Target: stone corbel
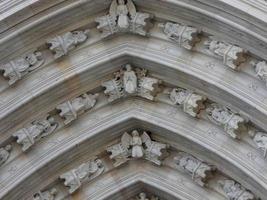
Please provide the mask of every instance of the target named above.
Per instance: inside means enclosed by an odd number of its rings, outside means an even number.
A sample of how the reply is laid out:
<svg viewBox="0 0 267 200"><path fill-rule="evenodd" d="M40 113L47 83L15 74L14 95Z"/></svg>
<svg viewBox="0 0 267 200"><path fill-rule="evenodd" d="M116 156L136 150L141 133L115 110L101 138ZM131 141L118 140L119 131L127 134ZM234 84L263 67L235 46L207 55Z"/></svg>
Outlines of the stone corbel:
<svg viewBox="0 0 267 200"><path fill-rule="evenodd" d="M57 59L62 57L66 55L72 50L76 48L79 44L83 43L88 39L89 31L90 30L87 30L83 31L76 31L68 32L62 35L54 37L54 38L46 40L48 41L46 42L49 47L49 48L54 54L54 58Z"/></svg>
<svg viewBox="0 0 267 200"><path fill-rule="evenodd" d="M246 62L247 58L246 53L247 55L247 51L243 49L236 45L232 45L232 44L215 40L211 39L210 39L204 43L206 47L211 53L220 58L223 60L223 64L232 69L237 71L240 70L240 65L245 62Z"/></svg>
<svg viewBox="0 0 267 200"><path fill-rule="evenodd" d="M10 80L8 82L10 86L11 85L15 84L17 81L21 79L27 74L39 67L44 63L44 59L41 52L37 51L33 51L35 52L25 55L27 56L22 57L12 60L6 64L0 65L0 71L3 71L3 76L8 79Z"/></svg>
<svg viewBox="0 0 267 200"><path fill-rule="evenodd" d="M142 158L151 162L155 163L156 165L160 165L162 164L162 160L166 157L168 145L162 143L156 142L151 140L150 136L144 131L142 135L140 135L138 131L134 130L135 131L132 131L131 135L126 132L121 138L121 142L117 144L110 146L107 148L107 152L110 153L110 159L115 159L114 166L117 167L125 163L129 160L134 159L138 159Z"/></svg>
<svg viewBox="0 0 267 200"><path fill-rule="evenodd" d="M80 188L83 183L83 182L88 181L88 182L92 180L100 175L104 172L105 168L103 163L101 159L95 158L87 162L82 164L77 168L71 170L61 175L60 178L64 180L64 185L68 187L70 195L71 194L72 194Z"/></svg>
<svg viewBox="0 0 267 200"><path fill-rule="evenodd" d="M164 34L170 39L174 41L180 46L186 49L190 50L194 47L196 43L200 41L200 39L199 37L200 31L196 28L190 26L177 24L175 23L168 22L164 24L159 24L159 27L164 29L163 30Z"/></svg>
<svg viewBox="0 0 267 200"><path fill-rule="evenodd" d="M187 153L183 152L179 152L177 156L174 159L175 162L178 167L179 168L183 170L187 173L191 175L193 181L195 182L202 187L205 186L208 180L213 177L213 173L216 171L216 167L207 163L206 163L191 155Z"/></svg>

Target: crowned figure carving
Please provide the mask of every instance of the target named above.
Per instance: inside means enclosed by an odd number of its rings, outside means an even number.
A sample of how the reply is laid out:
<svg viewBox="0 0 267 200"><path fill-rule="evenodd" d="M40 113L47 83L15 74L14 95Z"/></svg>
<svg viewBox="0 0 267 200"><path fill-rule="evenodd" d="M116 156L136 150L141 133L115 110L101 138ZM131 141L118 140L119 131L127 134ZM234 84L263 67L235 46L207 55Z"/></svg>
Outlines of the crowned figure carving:
<svg viewBox="0 0 267 200"><path fill-rule="evenodd" d="M256 198L253 193L252 193L246 189L240 184L233 180L221 180L220 179L219 184L228 198L230 200L256 200Z"/></svg>
<svg viewBox="0 0 267 200"><path fill-rule="evenodd" d="M7 145L4 147L0 148L0 166L4 164L8 159L10 155L11 149L12 151L12 147L11 145Z"/></svg>
<svg viewBox="0 0 267 200"><path fill-rule="evenodd" d="M66 55L72 50L76 48L79 44L83 43L88 39L89 31L90 30L87 30L83 31L76 31L68 32L62 35L54 37L55 38L49 39L48 38L47 43L49 47L49 48L54 54L55 59L62 57Z"/></svg>
<svg viewBox="0 0 267 200"><path fill-rule="evenodd" d="M223 127L226 132L233 138L238 139L240 139L240 135L245 129L246 125L246 120L239 115L238 113L234 113L230 108L224 106L220 106L220 105L213 103L215 104L211 104L206 110L207 111L208 117L212 122L218 125Z"/></svg>
<svg viewBox="0 0 267 200"><path fill-rule="evenodd" d="M102 85L105 89L104 93L109 96L109 102L111 102L122 97L131 96L139 96L153 101L155 96L159 90L159 85L161 81L155 78L147 77L147 71L144 69L140 69L138 68L134 70L132 69L131 65L127 64L125 68L120 70L120 71L115 73L115 78L111 80L102 83Z"/></svg>
<svg viewBox="0 0 267 200"><path fill-rule="evenodd" d="M59 178L64 180L64 185L68 187L69 189L69 193L71 194L73 193L80 188L83 183L87 181L90 181L97 177L103 173L105 169L104 165L101 159L95 158L87 162L82 164L77 168L71 170L61 175Z"/></svg>
<svg viewBox="0 0 267 200"><path fill-rule="evenodd" d="M178 45L186 49L190 50L194 47L196 43L200 41L199 35L200 33L200 31L196 28L190 26L184 25L182 25L175 23L168 22L164 24L159 24L159 27L163 28L163 31L166 36L170 39L178 43Z"/></svg>
<svg viewBox="0 0 267 200"><path fill-rule="evenodd" d="M191 175L193 181L200 185L201 187L205 186L208 180L208 179L212 178L213 174L213 173L216 169L216 167L207 163L206 163L191 155L187 153L183 152L179 152L177 156L174 159L176 165L187 173Z"/></svg>
<svg viewBox="0 0 267 200"><path fill-rule="evenodd" d="M33 121L30 125L26 127L19 130L13 134L14 135L12 136L17 138L17 143L21 145L22 145L22 150L25 151L26 151L31 147L38 141L42 138L43 138L49 135L55 131L58 125L56 121L55 121L53 117L48 116L45 119Z"/></svg>
<svg viewBox="0 0 267 200"><path fill-rule="evenodd" d="M84 94L70 101L65 102L57 106L56 109L61 111L60 112L59 114L63 119L64 117L64 122L66 125L70 123L74 120L77 119L78 116L83 113L89 109L93 108L95 106L97 97L98 97L98 94L93 94L95 95L89 94Z"/></svg>
<svg viewBox="0 0 267 200"><path fill-rule="evenodd" d="M253 140L257 146L259 150L260 149L263 153L265 159L267 155L267 133L259 131L253 128L250 130L249 131L249 135Z"/></svg>
<svg viewBox="0 0 267 200"><path fill-rule="evenodd" d="M239 66L246 61L246 51L238 46L230 44L225 42L221 42L216 40L210 40L206 42L205 43L205 44L209 50L211 52L217 56L223 59L223 64L233 69L234 70L239 70Z"/></svg>
<svg viewBox="0 0 267 200"><path fill-rule="evenodd" d="M116 33L121 32L129 32L140 35L145 36L147 35L147 31L150 26L150 20L152 17L150 14L146 13L137 12L134 3L130 0L113 0L112 2L109 10L109 14L101 17L96 17L95 21L100 24L96 28L102 33L102 38L104 38Z"/></svg>
<svg viewBox="0 0 267 200"><path fill-rule="evenodd" d="M12 85L22 78L27 74L41 66L44 62L44 60L41 52L37 51L34 52L26 55L26 56L15 59L3 65L0 65L0 71L3 71L3 75L4 77L9 79L9 82L8 80L9 85Z"/></svg>
<svg viewBox="0 0 267 200"><path fill-rule="evenodd" d="M41 191L35 194L34 193L33 200L55 200L55 198L58 192L55 188L52 188L52 189L42 192Z"/></svg>
<svg viewBox="0 0 267 200"><path fill-rule="evenodd" d="M148 196L147 194L143 192L141 193L135 197L130 200L158 200L160 199L156 196L154 196L154 195L149 198L149 194Z"/></svg>
<svg viewBox="0 0 267 200"><path fill-rule="evenodd" d="M194 117L197 117L201 110L205 109L205 107L204 102L206 101L206 97L199 95L190 90L185 89L181 88L174 88L170 93L170 98L172 102L176 105L182 105L183 107L183 111L188 114Z"/></svg>
<svg viewBox="0 0 267 200"><path fill-rule="evenodd" d="M254 67L256 74L261 80L265 82L267 88L267 65L266 61L262 61L260 62L252 62L252 64Z"/></svg>
<svg viewBox="0 0 267 200"><path fill-rule="evenodd" d="M168 145L162 143L156 142L151 140L150 136L144 131L142 135L140 136L139 132L137 130L133 130L130 136L126 131L121 138L121 142L117 144L111 146L107 148L107 152L111 153L110 158L115 160L114 166L117 167L131 159L136 159L143 158L154 163L158 165L161 165L162 161L161 161L166 154L166 150L168 147Z"/></svg>

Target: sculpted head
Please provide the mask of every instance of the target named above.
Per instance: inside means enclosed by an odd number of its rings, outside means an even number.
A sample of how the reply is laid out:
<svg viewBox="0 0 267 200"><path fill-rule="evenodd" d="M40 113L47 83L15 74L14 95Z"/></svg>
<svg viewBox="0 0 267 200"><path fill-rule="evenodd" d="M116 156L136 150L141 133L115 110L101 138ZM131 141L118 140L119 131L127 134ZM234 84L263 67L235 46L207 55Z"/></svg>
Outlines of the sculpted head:
<svg viewBox="0 0 267 200"><path fill-rule="evenodd" d="M123 0L118 0L118 4L121 5L125 5L125 1Z"/></svg>
<svg viewBox="0 0 267 200"><path fill-rule="evenodd" d="M132 136L134 137L139 136L139 134L137 130L133 130L135 131L132 131Z"/></svg>
<svg viewBox="0 0 267 200"><path fill-rule="evenodd" d="M130 64L128 64L126 66L125 65L126 71L131 71L132 69L132 68Z"/></svg>

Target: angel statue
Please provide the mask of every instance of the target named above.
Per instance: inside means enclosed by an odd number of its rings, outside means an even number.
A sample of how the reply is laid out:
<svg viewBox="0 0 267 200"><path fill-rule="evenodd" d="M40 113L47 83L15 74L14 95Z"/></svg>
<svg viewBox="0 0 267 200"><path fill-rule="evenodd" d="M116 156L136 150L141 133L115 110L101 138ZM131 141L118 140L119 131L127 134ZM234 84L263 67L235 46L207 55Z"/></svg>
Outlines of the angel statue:
<svg viewBox="0 0 267 200"><path fill-rule="evenodd" d="M111 153L110 158L115 160L114 166L116 167L126 162L131 159L138 158L143 158L152 162L158 165L161 165L161 160L164 155L163 156L162 150L167 148L168 146L164 144L158 142L152 141L149 135L144 131L142 135L140 136L139 132L137 130L133 130L130 136L126 131L123 135L120 143L111 146L107 148L107 152Z"/></svg>
<svg viewBox="0 0 267 200"><path fill-rule="evenodd" d="M140 13L136 11L136 8L132 1L133 0L113 0L110 7L108 15L96 18L95 21L100 24L96 27L103 33L102 36L103 38L113 34L117 32L131 32L142 35L146 35L146 31L148 23L144 21L152 16L146 13Z"/></svg>
<svg viewBox="0 0 267 200"><path fill-rule="evenodd" d="M137 78L136 74L132 69L131 65L127 64L126 67L126 71L124 73L123 80L125 91L130 94L134 94L136 92L137 88Z"/></svg>

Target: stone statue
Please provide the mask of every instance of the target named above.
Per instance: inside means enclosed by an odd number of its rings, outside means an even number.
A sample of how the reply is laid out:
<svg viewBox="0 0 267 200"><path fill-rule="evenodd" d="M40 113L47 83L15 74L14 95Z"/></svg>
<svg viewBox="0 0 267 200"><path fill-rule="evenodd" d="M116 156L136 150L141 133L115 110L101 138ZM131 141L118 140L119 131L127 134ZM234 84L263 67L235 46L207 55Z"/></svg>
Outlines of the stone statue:
<svg viewBox="0 0 267 200"><path fill-rule="evenodd" d="M71 194L75 192L76 190L80 188L83 182L92 180L98 176L103 173L105 168L101 159L95 158L86 163L84 163L77 168L69 171L65 173L60 176L60 179L64 179L64 185L68 187L69 189L69 193Z"/></svg>
<svg viewBox="0 0 267 200"><path fill-rule="evenodd" d="M256 74L261 80L265 82L267 88L267 65L266 61L262 61L257 63L252 63L253 67L254 66Z"/></svg>
<svg viewBox="0 0 267 200"><path fill-rule="evenodd" d="M55 131L58 125L55 121L53 117L52 117L49 116L42 120L37 120L33 122L27 127L21 129L14 133L13 136L17 138L17 143L22 145L22 149L24 152L28 150L31 147L39 140L49 135Z"/></svg>
<svg viewBox="0 0 267 200"><path fill-rule="evenodd" d="M221 57L223 59L223 63L227 66L235 70L239 70L239 66L246 61L246 51L243 49L235 45L232 45L228 43L222 42L215 40L210 40L205 43L205 44L209 50L211 52L217 56Z"/></svg>
<svg viewBox="0 0 267 200"><path fill-rule="evenodd" d="M3 74L4 77L9 79L9 85L13 85L15 83L27 74L32 71L41 66L44 62L44 60L42 56L42 53L38 51L36 51L32 53L20 58L15 59L3 65L0 65L0 71L1 71L5 72Z"/></svg>
<svg viewBox="0 0 267 200"><path fill-rule="evenodd" d="M159 24L159 27L163 28L163 31L168 38L178 43L178 45L187 49L190 50L194 47L196 43L200 41L199 35L200 33L200 31L196 28L184 25L177 24L169 22L168 22L164 24Z"/></svg>
<svg viewBox="0 0 267 200"><path fill-rule="evenodd" d="M211 106L206 109L206 110L208 114L208 118L214 123L218 125L223 127L226 132L233 138L238 139L240 139L240 135L245 129L245 119L243 118L238 114L233 112L230 108L218 105L219 104L212 104Z"/></svg>
<svg viewBox="0 0 267 200"><path fill-rule="evenodd" d="M55 198L57 194L57 190L54 188L51 189L43 192L41 192L41 191L35 194L34 193L33 200L55 200Z"/></svg>
<svg viewBox="0 0 267 200"><path fill-rule="evenodd" d="M220 179L219 184L228 198L230 200L256 200L256 197L249 191L245 189L242 185L238 183L233 180L221 180Z"/></svg>
<svg viewBox="0 0 267 200"><path fill-rule="evenodd" d="M59 115L66 120L63 122L67 125L68 124L74 120L77 119L78 115L79 115L85 112L85 111L94 107L96 103L96 99L98 96L98 94L93 94L95 95L89 94L84 94L70 101L65 102L57 106L56 109L61 111L60 112Z"/></svg>
<svg viewBox="0 0 267 200"><path fill-rule="evenodd" d="M143 69L138 69L138 68L134 70L132 69L131 65L127 64L124 69L122 69L119 71L115 73L115 78L111 80L103 82L102 85L105 89L104 93L109 97L109 102L111 102L115 100L123 97L132 96L139 96L150 100L154 100L154 98L156 95L159 89L159 85L161 81L157 79L149 77L147 77L147 71Z"/></svg>
<svg viewBox="0 0 267 200"><path fill-rule="evenodd" d="M11 145L7 145L4 147L0 148L0 166L2 166L8 159L10 155L11 149L12 151L12 147Z"/></svg>
<svg viewBox="0 0 267 200"><path fill-rule="evenodd" d="M102 38L104 38L118 32L130 32L144 36L147 35L147 30L151 23L147 22L151 17L151 15L144 13L137 12L135 6L132 1L133 0L113 0L110 7L109 14L101 17L96 18L95 21L100 24L96 27L101 33L102 31Z"/></svg>
<svg viewBox="0 0 267 200"><path fill-rule="evenodd" d="M192 178L192 180L198 184L203 187L207 182L209 178L212 178L213 174L213 173L216 169L216 167L201 161L195 157L187 153L182 152L178 152L180 153L174 158L176 165L180 166L178 167L190 174Z"/></svg>
<svg viewBox="0 0 267 200"><path fill-rule="evenodd" d="M66 55L78 45L84 42L88 39L89 30L84 30L86 31L76 31L68 32L60 36L57 36L54 38L47 40L47 44L49 45L49 49L56 55L54 55L55 59L62 57Z"/></svg>
<svg viewBox="0 0 267 200"><path fill-rule="evenodd" d="M253 140L257 146L258 148L259 149L263 151L264 157L265 159L267 155L267 133L261 132L254 129L251 130L249 130L249 135Z"/></svg>
<svg viewBox="0 0 267 200"><path fill-rule="evenodd" d="M159 200L159 198L155 196L151 196L151 198L149 198L147 194L143 192L139 194L139 195L132 199L130 200Z"/></svg>
<svg viewBox="0 0 267 200"><path fill-rule="evenodd" d="M183 107L183 111L188 114L194 117L197 117L201 110L205 109L204 102L206 101L206 97L196 94L193 92L192 91L181 88L174 88L170 93L170 98L172 102L176 105L182 105Z"/></svg>
<svg viewBox="0 0 267 200"><path fill-rule="evenodd" d="M169 147L165 144L164 144L157 142L152 141L149 135L144 131L142 135L140 136L139 132L137 130L133 130L130 136L127 132L123 134L122 138L120 143L111 146L107 148L107 152L111 153L110 158L115 160L114 166L117 167L131 159L134 159L143 158L152 162L158 165L161 165L161 160L163 156L162 150L165 150Z"/></svg>

